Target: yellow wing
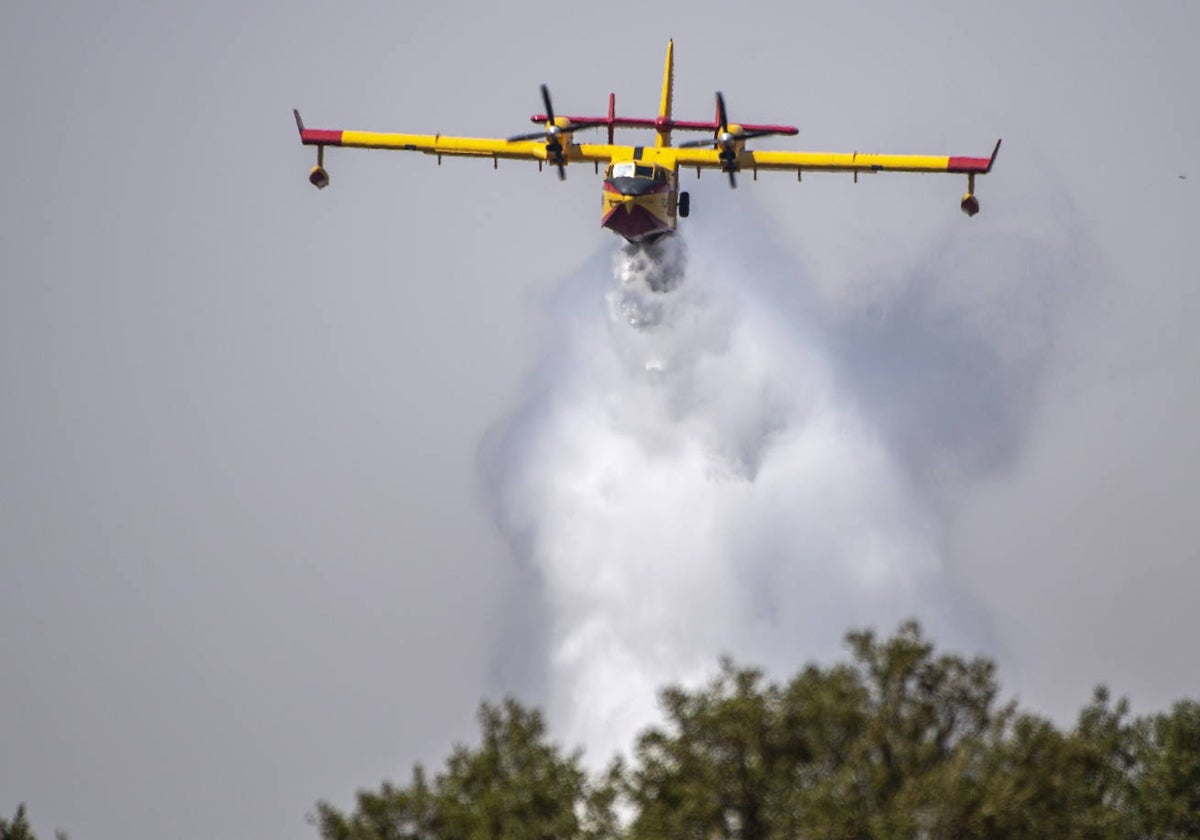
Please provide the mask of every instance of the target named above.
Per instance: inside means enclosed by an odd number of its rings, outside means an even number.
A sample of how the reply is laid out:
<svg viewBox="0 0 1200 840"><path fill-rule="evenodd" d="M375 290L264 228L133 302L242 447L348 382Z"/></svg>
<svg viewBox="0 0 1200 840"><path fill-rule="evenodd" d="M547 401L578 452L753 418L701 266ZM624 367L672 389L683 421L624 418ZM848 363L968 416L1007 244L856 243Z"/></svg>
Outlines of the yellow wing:
<svg viewBox="0 0 1200 840"><path fill-rule="evenodd" d="M734 173L749 170L756 175L759 169L796 171L798 178L805 171L852 172L857 180L858 173L892 172L939 172L968 174L967 192L962 196L960 207L965 214L972 217L979 212L980 204L974 193L976 175L990 172L1000 148L999 140L990 157L943 156L813 152L749 151L744 149L744 140L735 135L727 143L711 149L678 148L670 150L677 168L715 168L727 173L732 187L736 185Z"/></svg>
<svg viewBox="0 0 1200 840"><path fill-rule="evenodd" d="M420 152L431 155L524 160L543 162L554 159L554 150L547 141L539 139L508 140L501 138L482 138L374 132L365 131L312 129L305 127L299 113L294 112L302 143L322 149L327 146ZM562 131L558 136L565 162L607 162L617 152L631 147L571 143L571 131Z"/></svg>
<svg viewBox="0 0 1200 840"><path fill-rule="evenodd" d="M990 157L982 157L876 154L852 152L846 153L741 150L735 154L736 169L742 171L768 170L805 171L837 171L871 173L885 171L908 172L938 172L982 174L991 170L1000 146L999 141ZM705 168L728 169L727 158L722 158L720 149L672 149L676 165L681 168Z"/></svg>

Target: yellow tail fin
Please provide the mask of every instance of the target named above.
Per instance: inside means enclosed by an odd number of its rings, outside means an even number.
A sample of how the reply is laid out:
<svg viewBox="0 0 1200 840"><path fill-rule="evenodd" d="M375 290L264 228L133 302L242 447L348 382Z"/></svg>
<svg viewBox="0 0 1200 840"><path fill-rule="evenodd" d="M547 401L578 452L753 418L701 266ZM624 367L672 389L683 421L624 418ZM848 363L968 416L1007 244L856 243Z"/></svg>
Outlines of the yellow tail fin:
<svg viewBox="0 0 1200 840"><path fill-rule="evenodd" d="M668 41L659 114L660 125L669 125L672 118L673 84L673 40ZM656 144L659 147L666 147L671 145L671 132L669 127L657 130Z"/></svg>

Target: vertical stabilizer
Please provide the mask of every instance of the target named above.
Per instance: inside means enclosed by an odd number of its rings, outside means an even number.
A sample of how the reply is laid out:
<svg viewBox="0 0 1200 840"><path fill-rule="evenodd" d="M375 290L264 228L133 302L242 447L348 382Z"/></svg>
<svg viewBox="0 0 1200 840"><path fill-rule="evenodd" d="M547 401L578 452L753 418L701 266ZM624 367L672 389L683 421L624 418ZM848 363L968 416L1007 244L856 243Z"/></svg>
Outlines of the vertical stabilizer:
<svg viewBox="0 0 1200 840"><path fill-rule="evenodd" d="M671 145L671 131L673 88L673 39L668 42L658 120L656 143L657 147L666 147Z"/></svg>

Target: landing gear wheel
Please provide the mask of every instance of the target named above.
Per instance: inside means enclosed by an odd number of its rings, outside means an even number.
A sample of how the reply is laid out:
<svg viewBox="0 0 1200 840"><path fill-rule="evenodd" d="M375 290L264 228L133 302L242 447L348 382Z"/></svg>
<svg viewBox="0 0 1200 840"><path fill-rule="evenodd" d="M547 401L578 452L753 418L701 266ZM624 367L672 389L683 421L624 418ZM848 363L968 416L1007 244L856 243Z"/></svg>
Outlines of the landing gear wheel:
<svg viewBox="0 0 1200 840"><path fill-rule="evenodd" d="M687 192L680 192L678 199L678 215L683 218L688 218L690 211L690 194Z"/></svg>

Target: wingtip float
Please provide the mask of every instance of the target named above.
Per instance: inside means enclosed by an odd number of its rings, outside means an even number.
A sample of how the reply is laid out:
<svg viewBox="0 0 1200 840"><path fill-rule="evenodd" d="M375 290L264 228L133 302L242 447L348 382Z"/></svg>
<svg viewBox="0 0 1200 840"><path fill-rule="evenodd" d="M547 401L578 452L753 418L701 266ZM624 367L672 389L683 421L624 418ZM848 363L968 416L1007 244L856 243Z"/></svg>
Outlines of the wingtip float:
<svg viewBox="0 0 1200 840"><path fill-rule="evenodd" d="M745 148L748 140L769 136L790 136L798 133L796 126L729 122L723 94L716 93L714 119L707 121L676 120L673 115L674 64L673 41L668 42L659 112L653 119L617 116L614 94L610 94L607 114L595 116L555 115L547 85L540 86L545 112L530 117L541 129L504 138L475 138L306 128L298 110L294 114L302 144L317 147L317 164L310 171L309 182L321 190L331 181L323 163L326 146L414 151L437 156L461 156L491 159L495 167L501 159L536 161L540 169L549 164L563 180L571 163L592 163L597 172L605 165L600 224L632 242L652 241L675 231L678 219L689 216L690 194L679 189L679 174L685 170L717 169L728 176L730 187L737 187L737 174L748 171L756 178L759 171L791 171L800 179L805 171L844 172L855 176L880 172L909 172L967 174L968 184L959 206L969 218L981 210L975 191L975 176L990 173L1000 149L998 140L990 157L907 155L755 150ZM617 128L654 130L655 145L616 145L614 133ZM576 143L574 132L602 127L607 130L607 144ZM674 144L673 132L704 132L711 137Z"/></svg>

